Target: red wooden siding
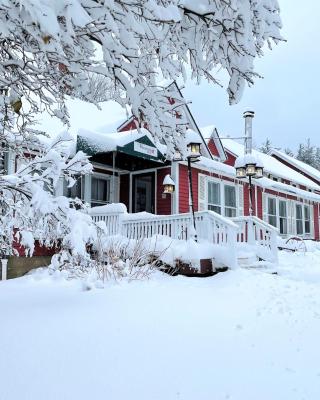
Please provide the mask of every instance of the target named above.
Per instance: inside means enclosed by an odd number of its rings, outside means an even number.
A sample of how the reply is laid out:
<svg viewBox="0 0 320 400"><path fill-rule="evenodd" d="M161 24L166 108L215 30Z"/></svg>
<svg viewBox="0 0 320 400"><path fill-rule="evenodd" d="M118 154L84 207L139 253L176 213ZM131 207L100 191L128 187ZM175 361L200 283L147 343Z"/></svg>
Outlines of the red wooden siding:
<svg viewBox="0 0 320 400"><path fill-rule="evenodd" d="M257 187L257 214L258 218L263 219L263 213L262 198L263 192L261 187Z"/></svg>
<svg viewBox="0 0 320 400"><path fill-rule="evenodd" d="M208 145L208 147L212 155L220 158L220 156L216 146L213 140L214 139L210 139Z"/></svg>
<svg viewBox="0 0 320 400"><path fill-rule="evenodd" d="M179 165L179 213L185 213L189 211L189 197L188 178L188 173L187 166L181 165Z"/></svg>
<svg viewBox="0 0 320 400"><path fill-rule="evenodd" d="M313 209L314 227L314 234L315 240L319 240L320 239L319 230L319 204L314 204Z"/></svg>
<svg viewBox="0 0 320 400"><path fill-rule="evenodd" d="M225 149L226 154L227 158L227 160L223 163L231 166L234 166L236 158L236 156L231 153L227 150Z"/></svg>
<svg viewBox="0 0 320 400"><path fill-rule="evenodd" d="M250 204L249 199L249 189L248 184L245 183L244 185L243 192L243 196L244 202L243 207L244 207L243 211L245 216L248 216L250 214L249 209L250 208L249 205Z"/></svg>
<svg viewBox="0 0 320 400"><path fill-rule="evenodd" d="M160 169L157 170L157 200L156 198L157 205L156 210L157 208L157 214L166 215L170 215L171 213L171 195L169 194L163 194L164 187L163 186L163 181L166 175L171 173L171 169L169 166L168 168Z"/></svg>
<svg viewBox="0 0 320 400"><path fill-rule="evenodd" d="M129 130L133 130L137 129L136 123L137 123L135 119L131 119L133 120L129 120L128 123L123 126L119 129L119 132L124 132Z"/></svg>

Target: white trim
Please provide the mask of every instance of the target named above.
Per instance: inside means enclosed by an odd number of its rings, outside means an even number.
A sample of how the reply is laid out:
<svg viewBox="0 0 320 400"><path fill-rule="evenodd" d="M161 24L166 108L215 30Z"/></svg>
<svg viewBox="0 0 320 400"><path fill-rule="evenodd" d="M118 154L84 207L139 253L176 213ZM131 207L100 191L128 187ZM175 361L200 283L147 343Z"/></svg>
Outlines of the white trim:
<svg viewBox="0 0 320 400"><path fill-rule="evenodd" d="M179 212L179 171L180 167L178 162L172 162L171 165L171 177L175 183L175 190L171 196L171 214L178 214Z"/></svg>
<svg viewBox="0 0 320 400"><path fill-rule="evenodd" d="M300 237L311 238L315 237L313 228L314 224L314 218L312 215L312 210L313 204L309 202L299 201L288 199L284 197L273 195L274 194L265 193L266 211L264 218L265 222L269 223L269 219L268 200L270 198L275 199L276 203L276 226L280 233L280 201L284 201L286 203L287 225L287 234L280 234L282 236L287 237L285 236L295 235ZM299 204L302 208L302 225L303 233L298 235L297 230L297 217L296 208ZM305 233L305 221L306 223L305 214L305 206L309 207L310 213L310 233Z"/></svg>
<svg viewBox="0 0 320 400"><path fill-rule="evenodd" d="M130 171L129 173L133 175L140 174L141 174L157 171L159 169L170 168L170 165L166 165L166 166L157 167L146 169L139 170L135 171Z"/></svg>
<svg viewBox="0 0 320 400"><path fill-rule="evenodd" d="M130 172L129 170L123 170L118 168L114 168L110 166L108 166L104 164L93 162L91 162L93 168L98 168L102 170L113 172L116 172L120 174L126 174Z"/></svg>
<svg viewBox="0 0 320 400"><path fill-rule="evenodd" d="M207 188L206 191L206 209L208 209L208 184L209 182L213 182L220 185L220 201L221 215L225 217L225 211L226 207L225 203L225 186L229 186L234 188L235 192L236 200L235 212L236 210L236 217L239 216L239 196L237 188L239 186L234 182L225 181L222 179L217 178L213 177L207 176L206 183ZM228 208L232 208L233 210L233 207L227 207Z"/></svg>

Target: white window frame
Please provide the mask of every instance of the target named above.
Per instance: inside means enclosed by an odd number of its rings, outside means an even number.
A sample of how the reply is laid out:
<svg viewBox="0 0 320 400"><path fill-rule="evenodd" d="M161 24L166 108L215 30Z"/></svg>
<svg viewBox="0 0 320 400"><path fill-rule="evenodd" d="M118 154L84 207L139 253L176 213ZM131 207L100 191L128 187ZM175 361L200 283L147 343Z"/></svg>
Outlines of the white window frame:
<svg viewBox="0 0 320 400"><path fill-rule="evenodd" d="M110 175L99 173L93 173L91 177L91 187L90 200L91 204L93 203L97 205L103 205L111 203L112 199L112 175ZM103 201L95 199L92 196L92 180L94 179L98 179L102 180L109 181L109 199L106 200L108 201Z"/></svg>
<svg viewBox="0 0 320 400"><path fill-rule="evenodd" d="M303 205L303 223L304 235L307 236L311 236L312 232L312 221L313 223L311 216L311 204L305 203ZM306 216L306 208L308 208L309 212L309 218L307 221ZM309 221L309 232L306 232L306 222Z"/></svg>
<svg viewBox="0 0 320 400"><path fill-rule="evenodd" d="M292 216L289 209L291 201L284 198L268 194L265 197L266 204L266 208L265 221L269 224L269 210L268 206L269 198L275 199L276 203L276 220L277 224L276 226L279 230L280 235L285 237L291 234L303 237L312 237L313 231L312 204L305 202L293 201L293 208L294 212ZM280 201L284 201L286 204L286 215L287 233L280 233L280 219L284 217L280 217ZM297 226L297 206L301 206L302 212L302 219L298 219L302 222L302 233L298 233ZM309 211L309 220L306 219L305 207L308 207ZM309 221L310 227L310 232L306 232L306 222ZM291 225L291 219L294 222Z"/></svg>
<svg viewBox="0 0 320 400"><path fill-rule="evenodd" d="M271 217L275 217L276 221L276 223L275 227L278 228L279 228L279 221L278 223L279 212L278 199L276 196L268 195L266 197L266 222L271 225L273 226L275 225L270 224L269 219L270 215ZM269 199L274 200L276 205L276 214L270 214L269 211Z"/></svg>
<svg viewBox="0 0 320 400"><path fill-rule="evenodd" d="M226 215L226 208L235 210L235 217L239 215L239 191L237 190L237 186L235 183L231 182L224 181L210 177L207 177L206 184L206 208L209 209L209 205L214 205L212 206L220 207L221 211L221 215L225 217ZM217 184L219 184L220 190L220 204L217 204L209 203L209 187L208 189L210 181L211 182ZM225 186L229 186L234 188L235 192L236 200L236 205L233 209L233 207L226 206L225 201Z"/></svg>
<svg viewBox="0 0 320 400"><path fill-rule="evenodd" d="M286 199L282 198L278 198L278 211L279 227L279 234L285 236L289 234L289 203ZM285 204L285 208L286 210L285 215L286 213L285 217L280 215L280 202L286 203ZM281 219L285 221L286 231L286 233L281 233Z"/></svg>
<svg viewBox="0 0 320 400"><path fill-rule="evenodd" d="M265 196L266 206L266 213L265 217L266 222L270 224L271 225L269 221L269 216L277 217L276 218L276 225L275 227L279 230L279 234L282 236L286 236L290 234L289 215L289 201L285 198L268 194ZM280 217L280 201L285 202L286 204L286 218L287 233L281 233L280 230L280 219L285 217ZM275 200L276 206L276 215L270 214L269 213L269 206L268 208L269 202L269 198Z"/></svg>

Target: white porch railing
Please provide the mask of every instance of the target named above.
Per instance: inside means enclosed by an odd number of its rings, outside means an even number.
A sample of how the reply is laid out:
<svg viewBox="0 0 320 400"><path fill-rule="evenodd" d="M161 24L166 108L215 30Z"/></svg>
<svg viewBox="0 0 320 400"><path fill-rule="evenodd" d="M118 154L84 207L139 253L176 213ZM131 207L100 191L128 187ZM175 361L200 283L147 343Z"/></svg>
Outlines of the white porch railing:
<svg viewBox="0 0 320 400"><path fill-rule="evenodd" d="M226 218L212 211L202 211L195 214L198 241L206 241L218 246L222 250L219 254L229 266L237 266L237 249L239 243L246 243L255 254L262 259L273 262L277 262L277 229L255 217ZM163 235L178 240L186 240L192 238L194 233L190 213L170 215L157 215L146 213L128 214L123 205L112 205L92 208L90 213L94 221L105 221L110 235L115 235L119 234L129 239L133 239L137 240L145 238L150 238L157 235Z"/></svg>
<svg viewBox="0 0 320 400"><path fill-rule="evenodd" d="M257 256L262 259L270 262L277 263L278 261L278 256L277 237L279 233L278 229L258 218L254 216L244 216L231 219L239 226L239 231L237 234L237 243L246 243L251 246Z"/></svg>

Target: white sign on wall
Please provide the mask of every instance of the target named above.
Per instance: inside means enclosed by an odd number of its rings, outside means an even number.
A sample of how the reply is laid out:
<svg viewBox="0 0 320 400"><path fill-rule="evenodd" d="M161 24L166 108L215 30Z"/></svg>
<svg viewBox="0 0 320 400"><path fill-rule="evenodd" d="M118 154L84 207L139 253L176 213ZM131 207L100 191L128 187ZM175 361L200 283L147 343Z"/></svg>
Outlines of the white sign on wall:
<svg viewBox="0 0 320 400"><path fill-rule="evenodd" d="M138 142L135 141L134 144L134 151L142 153L153 157L157 158L157 149L148 145Z"/></svg>

